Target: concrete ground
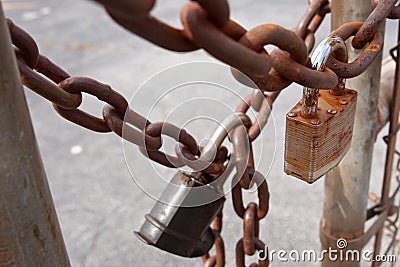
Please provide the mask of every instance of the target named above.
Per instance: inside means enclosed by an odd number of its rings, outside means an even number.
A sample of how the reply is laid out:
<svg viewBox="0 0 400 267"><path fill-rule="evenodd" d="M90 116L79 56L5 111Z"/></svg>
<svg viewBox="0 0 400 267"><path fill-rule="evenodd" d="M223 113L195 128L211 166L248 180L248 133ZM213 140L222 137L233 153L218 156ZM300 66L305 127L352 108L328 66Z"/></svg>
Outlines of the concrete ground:
<svg viewBox="0 0 400 267"><path fill-rule="evenodd" d="M26 94L33 122L72 266L201 266L200 260L180 258L145 245L132 234L139 228L155 201L138 187L128 169L141 179L145 180L154 173L143 167L146 161L133 145L121 145L121 140L112 134L97 134L76 126L58 116L53 110L51 104L27 89ZM166 68L179 64L197 61L218 62L203 51L180 54L163 50L125 31L111 20L100 7L90 1L80 0L2 0L7 16L34 36L42 52L74 76L88 76L109 84L129 100L147 79ZM319 250L318 230L324 195L323 178L312 186L283 174L284 124L284 115L300 98L301 86L293 85L282 93L274 107L273 117L264 131L265 137L256 144L264 144L265 159L261 158L259 167L267 177L271 195L269 215L261 224L261 239L273 250ZM274 23L289 28L294 27L305 9L307 1L282 0L269 1L230 0L232 18L248 29L263 23ZM223 234L227 253L227 266L234 266L234 247L242 232L242 223L232 209L231 199L227 200L225 209ZM186 1L158 1L154 14L179 28L179 9ZM372 176L371 191L379 194L385 150L384 142L379 139L376 143ZM159 97L166 89L153 87L138 94L133 100L133 108L141 111L154 104L154 97ZM160 110L150 116L153 121L164 120L167 113L191 95L189 91L179 97L166 97ZM224 113L211 104L195 109L185 109L184 116L188 119L198 115L197 111L206 110L216 115L215 119L223 119ZM389 48L395 44L396 24L389 20L387 27L385 57ZM84 108L99 116L102 105L95 98L85 97ZM194 123L189 130L200 140L210 133L208 124L196 128ZM329 34L329 15L317 35L317 42ZM272 266L318 266L318 263L277 263ZM164 168L156 167L168 179L174 172ZM174 123L181 123L179 113L174 115L169 120ZM244 97L251 90L242 88L240 92ZM274 161L269 152L276 146ZM125 161L124 149L129 152ZM238 101L227 104L235 106Z"/></svg>

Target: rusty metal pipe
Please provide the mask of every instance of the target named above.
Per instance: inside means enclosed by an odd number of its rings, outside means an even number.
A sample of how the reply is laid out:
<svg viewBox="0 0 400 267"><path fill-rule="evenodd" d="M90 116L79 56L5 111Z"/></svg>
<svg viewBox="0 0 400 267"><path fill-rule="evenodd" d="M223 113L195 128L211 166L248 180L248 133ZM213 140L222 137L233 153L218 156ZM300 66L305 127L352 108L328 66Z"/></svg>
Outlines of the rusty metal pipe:
<svg viewBox="0 0 400 267"><path fill-rule="evenodd" d="M325 196L323 216L321 223L321 237L322 249L336 248L336 238L345 238L350 241L363 235L365 225L373 149L375 133L381 66L381 55L379 55L367 70L356 78L347 80L347 87L357 89L359 93L352 143L350 150L339 165L327 174L325 185ZM364 21L372 11L372 7L368 0L332 0L332 30L349 21ZM326 257L322 263L322 267L350 267L358 267L361 263L355 262L331 261ZM354 59L359 53L348 42L349 56L350 60Z"/></svg>
<svg viewBox="0 0 400 267"><path fill-rule="evenodd" d="M394 83L393 98L392 98L394 103L391 114L390 119L389 134L386 155L386 159L384 173L383 188L382 186L381 200L379 206L384 208L389 198L390 189L391 183L392 173L396 144L396 135L399 121L400 101L400 56L399 58L400 50L399 46L397 49L395 79ZM374 255L379 255L381 248L381 244L383 233L383 228L382 226L376 235L374 249ZM400 22L399 24L398 42L400 42ZM373 266L379 266L380 262L373 262Z"/></svg>
<svg viewBox="0 0 400 267"><path fill-rule="evenodd" d="M39 153L20 79L10 37L0 1L0 127L0 256L0 266L66 266L70 265L53 202L46 176Z"/></svg>
<svg viewBox="0 0 400 267"><path fill-rule="evenodd" d="M382 63L380 88L379 97L378 108L377 121L377 125L375 133L375 139L380 132L389 121L390 114L392 109L393 99L392 100L393 94L394 79L395 67L395 61L390 57L386 59Z"/></svg>

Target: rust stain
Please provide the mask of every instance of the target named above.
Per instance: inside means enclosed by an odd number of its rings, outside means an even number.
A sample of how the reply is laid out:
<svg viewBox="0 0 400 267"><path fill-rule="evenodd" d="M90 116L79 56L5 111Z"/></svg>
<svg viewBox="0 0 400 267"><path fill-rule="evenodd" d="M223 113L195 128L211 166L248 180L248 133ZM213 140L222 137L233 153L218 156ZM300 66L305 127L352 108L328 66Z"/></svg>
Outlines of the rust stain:
<svg viewBox="0 0 400 267"><path fill-rule="evenodd" d="M357 96L357 92L346 88L344 96L334 96L327 90L321 90L319 98L317 118L304 118L300 115L301 109L301 103L299 103L289 112L292 116L286 115L286 122L285 151L285 172L290 175L310 183L314 182L339 163L350 147L354 122L355 111ZM297 116L293 117L293 113L300 114ZM318 123L314 123L317 119Z"/></svg>

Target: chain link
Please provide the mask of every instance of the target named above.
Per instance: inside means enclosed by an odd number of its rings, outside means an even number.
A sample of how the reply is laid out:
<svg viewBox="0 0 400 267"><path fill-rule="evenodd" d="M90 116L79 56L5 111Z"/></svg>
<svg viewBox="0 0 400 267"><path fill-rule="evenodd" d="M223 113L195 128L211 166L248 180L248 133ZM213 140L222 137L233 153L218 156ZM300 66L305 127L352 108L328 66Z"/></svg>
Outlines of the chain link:
<svg viewBox="0 0 400 267"><path fill-rule="evenodd" d="M162 155L162 152L158 151L162 146L161 133L158 128L159 124L154 125L142 116L129 108L127 100L120 94L114 90L108 85L87 77L72 77L65 71L50 60L40 54L37 45L31 36L7 18L7 22L14 46L22 83L31 90L52 102L55 110L64 118L76 124L93 131L106 133L111 131L128 141L141 147L152 155ZM78 109L82 102L82 92L95 96L100 100L106 102L106 104L103 109L103 118L96 117ZM174 135L192 151L197 147L196 141L187 133L184 130L170 124L165 124L167 132ZM164 159L168 157L161 156L160 162L168 167L183 166L183 164L177 160L173 164L169 161ZM148 127L157 129L156 135L152 129L148 135L145 131Z"/></svg>
<svg viewBox="0 0 400 267"><path fill-rule="evenodd" d="M392 9L387 17L387 18L392 19L399 19L400 17L400 6L398 5L396 5L396 6L392 8ZM380 0L371 0L371 3L375 8L380 2L384 2Z"/></svg>
<svg viewBox="0 0 400 267"><path fill-rule="evenodd" d="M273 104L280 92L294 82L307 87L326 89L335 87L339 78L350 78L360 75L376 58L382 52L383 42L382 36L377 30L385 18L400 18L400 9L395 0L382 1L371 0L374 10L365 22L348 22L329 34L346 40L354 35L352 43L354 48L363 49L360 55L352 62L342 62L333 56L328 59L326 72L317 72L310 67L308 55L315 44L315 33L330 10L330 0L308 0L309 6L294 30L289 30L277 25L269 24L259 25L248 31L230 18L229 4L227 0L198 0L187 3L179 12L183 27L179 29L170 26L151 15L156 0L142 0L138 1L120 0L111 1L95 0L104 6L105 10L118 24L135 34L159 46L172 51L187 52L202 48L216 58L231 66L234 77L240 82L260 89L263 93L255 91L239 104L235 112L246 114L251 109L257 112L256 120L237 127L229 133L233 148L232 158L235 162L237 175L232 195L234 209L238 216L243 219L243 237L236 244L236 266L245 266L245 255L253 255L258 250L265 250L265 244L259 238L259 222L267 215L269 208L269 194L267 182L261 173L255 170L252 143L259 135L266 124ZM167 122L152 123L131 109L124 97L107 85L87 77L73 77L40 53L37 44L29 34L8 19L7 22L15 51L22 83L33 91L52 102L55 109L61 116L72 122L97 132L113 132L127 141L139 146L141 152L154 161L171 168L186 166L196 169L206 166L202 171L209 181L217 178L224 169L224 163L230 158L227 148L220 146L212 162L200 162L200 149L193 137L184 130ZM216 255L210 256L208 253L202 257L204 266L225 266L225 247L221 236L222 224L222 210L214 220L213 225L215 236ZM82 92L94 96L106 103L102 111L103 118L98 118L78 109L82 102ZM175 155L169 155L161 151L163 134L169 136L177 141ZM245 208L242 193L255 185L257 186L258 203L250 202ZM269 266L268 260L259 259L258 264L254 263L250 266ZM267 45L273 45L277 48L269 53L263 48Z"/></svg>
<svg viewBox="0 0 400 267"><path fill-rule="evenodd" d="M379 55L382 51L384 40L382 34L379 32L375 32L368 45L357 57L353 62L349 63L340 61L334 57L329 57L326 65L330 68L338 75L342 78L352 78L357 76L364 72L372 63ZM362 28L363 24L362 22L349 22L339 27L339 28L331 33L331 36L336 36L341 38L344 40L348 40L352 36L356 35L358 31Z"/></svg>

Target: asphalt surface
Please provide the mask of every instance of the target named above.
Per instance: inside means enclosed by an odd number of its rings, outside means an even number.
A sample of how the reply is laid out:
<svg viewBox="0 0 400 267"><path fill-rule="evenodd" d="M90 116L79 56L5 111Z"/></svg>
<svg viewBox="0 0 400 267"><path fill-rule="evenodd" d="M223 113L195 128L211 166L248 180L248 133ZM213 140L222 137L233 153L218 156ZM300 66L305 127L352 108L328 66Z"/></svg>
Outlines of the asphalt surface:
<svg viewBox="0 0 400 267"><path fill-rule="evenodd" d="M133 145L122 144L120 139L114 135L93 133L60 118L53 110L51 104L27 89L26 94L31 115L72 266L201 266L200 259L186 259L171 255L144 244L133 235L133 231L138 229L155 201L142 191L132 176L145 183L155 173L147 167L148 162ZM3 1L6 15L34 36L42 52L74 76L88 76L109 84L128 99L145 83L132 101L132 108L144 113L162 94L180 79L197 79L197 75L190 76L195 70L206 71L208 65L218 73L208 72L210 79L218 81L220 73L230 74L227 67L210 63L218 62L203 51L180 54L161 49L125 31L112 21L99 6L89 1L63 0L27 0L23 1ZM284 115L300 99L301 85L292 85L281 94L273 109L273 114L258 145L265 145L257 153L260 159L259 169L266 175L271 195L269 214L260 226L262 239L272 250L320 250L318 231L324 195L323 179L311 185L285 175L283 171L284 125ZM304 11L307 1L295 1L291 0L269 1L230 0L232 18L248 29L263 23L274 23L292 29ZM239 102L231 95L226 96L222 91L215 93L208 89L203 92L207 97L217 99L219 104L205 101L193 107L183 106L179 112L173 112L175 107L182 103L196 91L187 90L165 98L150 116L153 121L165 120L170 113L169 121L181 125L191 117L207 115L218 121L226 116L227 109L219 108L222 102L232 108ZM229 197L225 207L223 233L227 255L227 266L234 266L236 241L240 238L243 223L234 213ZM179 28L179 9L186 1L158 1L154 14ZM375 150L371 190L379 194L385 146L379 138ZM199 140L208 136L215 123L206 124L202 121L190 125L189 130ZM144 82L150 77L174 65L198 61L210 62L191 65L182 71L178 68L173 68L153 84ZM103 104L90 97L85 97L84 109L100 116ZM385 55L388 47L394 45L396 28L394 22L388 22ZM317 36L317 41L323 39L329 32L329 16ZM318 266L317 263L278 263L272 266ZM238 86L241 95L246 96L251 90L232 83L224 76L229 86ZM159 167L155 167L166 180L175 172ZM245 200L257 199L254 193Z"/></svg>

